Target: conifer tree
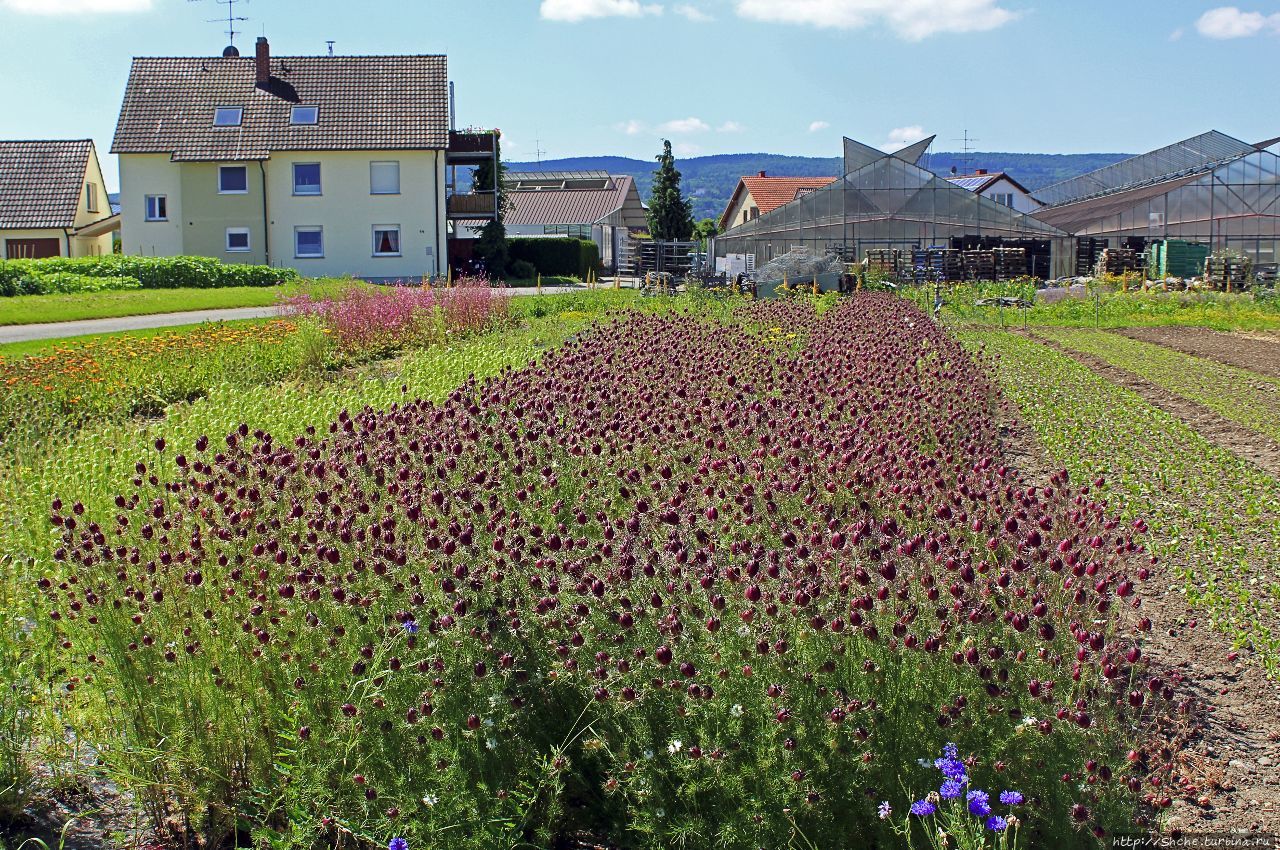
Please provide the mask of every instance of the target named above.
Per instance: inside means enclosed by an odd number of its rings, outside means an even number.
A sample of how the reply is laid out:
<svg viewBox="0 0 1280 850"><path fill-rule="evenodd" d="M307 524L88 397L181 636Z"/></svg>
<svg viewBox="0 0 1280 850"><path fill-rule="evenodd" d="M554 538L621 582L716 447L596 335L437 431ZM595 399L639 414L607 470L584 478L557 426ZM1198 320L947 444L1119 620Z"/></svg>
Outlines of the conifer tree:
<svg viewBox="0 0 1280 850"><path fill-rule="evenodd" d="M681 190L681 174L676 168L671 142L664 139L663 153L657 159L660 168L656 171L648 215L650 235L655 239L663 241L690 241L694 227L691 202L683 197Z"/></svg>

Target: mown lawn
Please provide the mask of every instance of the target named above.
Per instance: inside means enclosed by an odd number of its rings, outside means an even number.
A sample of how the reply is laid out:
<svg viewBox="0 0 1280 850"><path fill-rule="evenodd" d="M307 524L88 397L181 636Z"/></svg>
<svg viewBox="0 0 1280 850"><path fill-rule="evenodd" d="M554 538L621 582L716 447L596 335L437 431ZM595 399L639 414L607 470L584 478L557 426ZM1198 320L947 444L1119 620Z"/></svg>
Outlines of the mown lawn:
<svg viewBox="0 0 1280 850"><path fill-rule="evenodd" d="M265 307L275 305L279 299L308 291L320 296L328 296L344 288L368 285L356 281L337 279L322 279L269 287L232 287L217 289L178 289L113 291L93 293L20 296L0 298L0 326L6 326L147 315L176 312L244 307Z"/></svg>

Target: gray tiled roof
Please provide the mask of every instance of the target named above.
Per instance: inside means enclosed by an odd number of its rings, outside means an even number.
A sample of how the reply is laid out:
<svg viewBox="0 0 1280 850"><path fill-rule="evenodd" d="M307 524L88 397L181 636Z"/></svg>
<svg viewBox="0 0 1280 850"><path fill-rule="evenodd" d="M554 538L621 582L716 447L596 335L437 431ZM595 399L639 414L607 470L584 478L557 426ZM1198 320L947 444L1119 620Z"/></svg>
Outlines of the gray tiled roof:
<svg viewBox="0 0 1280 850"><path fill-rule="evenodd" d="M624 206L629 193L633 192L634 182L630 176L620 176L612 179L611 185L605 189L559 189L507 191L509 209L504 221L507 225L544 225L597 224Z"/></svg>
<svg viewBox="0 0 1280 850"><path fill-rule="evenodd" d="M0 141L0 229L64 228L73 226L81 196L92 145L90 140L46 140L42 141Z"/></svg>
<svg viewBox="0 0 1280 850"><path fill-rule="evenodd" d="M112 146L112 153L167 153L177 160L212 160L267 159L273 151L306 150L444 150L448 144L447 62L444 56L417 55L413 56L333 56L271 57L271 83L264 89L256 86L254 57L146 57L134 59ZM239 127L214 127L215 107L243 107L243 120ZM290 125L290 109L294 105L318 106L317 125Z"/></svg>

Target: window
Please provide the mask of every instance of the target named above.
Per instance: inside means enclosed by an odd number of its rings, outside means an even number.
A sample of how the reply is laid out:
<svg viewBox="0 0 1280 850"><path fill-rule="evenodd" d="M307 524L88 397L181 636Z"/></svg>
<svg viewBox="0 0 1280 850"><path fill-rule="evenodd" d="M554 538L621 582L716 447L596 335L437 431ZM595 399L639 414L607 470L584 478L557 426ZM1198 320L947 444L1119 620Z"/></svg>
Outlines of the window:
<svg viewBox="0 0 1280 850"><path fill-rule="evenodd" d="M592 225L545 225L543 229L543 235L567 236L573 238L588 240L593 238Z"/></svg>
<svg viewBox="0 0 1280 850"><path fill-rule="evenodd" d="M400 233L400 225L375 225L373 229L373 256L401 256Z"/></svg>
<svg viewBox="0 0 1280 850"><path fill-rule="evenodd" d="M400 165L398 161L389 161L387 162L370 162L370 194L400 194Z"/></svg>
<svg viewBox="0 0 1280 850"><path fill-rule="evenodd" d="M291 112L290 123L294 125L313 125L318 123L318 108L315 106L293 106Z"/></svg>
<svg viewBox="0 0 1280 850"><path fill-rule="evenodd" d="M318 226L295 227L295 258L318 258L324 256L323 245L323 229Z"/></svg>
<svg viewBox="0 0 1280 850"><path fill-rule="evenodd" d="M145 195L145 221L167 221L167 196L161 195Z"/></svg>
<svg viewBox="0 0 1280 850"><path fill-rule="evenodd" d="M242 227L231 227L226 229L226 251L230 253L250 252L250 232L248 228Z"/></svg>
<svg viewBox="0 0 1280 850"><path fill-rule="evenodd" d="M89 182L85 184L86 202L86 208L88 212L94 213L98 212L98 203L97 188L96 184Z"/></svg>
<svg viewBox="0 0 1280 850"><path fill-rule="evenodd" d="M214 122L214 126L221 127L240 126L242 122L242 107L218 107L215 109Z"/></svg>
<svg viewBox="0 0 1280 850"><path fill-rule="evenodd" d="M750 211L752 220L758 219L760 215L760 212L758 208L753 206Z"/></svg>
<svg viewBox="0 0 1280 850"><path fill-rule="evenodd" d="M992 193L989 197L998 204L1011 208L1014 206L1013 195L1012 193Z"/></svg>
<svg viewBox="0 0 1280 850"><path fill-rule="evenodd" d="M219 193L226 194L242 194L247 193L247 166L219 166Z"/></svg>
<svg viewBox="0 0 1280 850"><path fill-rule="evenodd" d="M293 168L293 195L321 195L320 163L294 163Z"/></svg>

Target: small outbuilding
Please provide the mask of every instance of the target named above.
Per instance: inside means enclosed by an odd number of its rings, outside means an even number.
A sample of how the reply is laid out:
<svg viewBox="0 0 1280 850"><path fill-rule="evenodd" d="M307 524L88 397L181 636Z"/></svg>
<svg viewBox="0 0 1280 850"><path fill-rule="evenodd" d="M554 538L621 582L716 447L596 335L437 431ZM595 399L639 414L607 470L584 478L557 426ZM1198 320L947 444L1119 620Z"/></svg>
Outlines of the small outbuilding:
<svg viewBox="0 0 1280 850"><path fill-rule="evenodd" d="M112 253L113 233L119 229L119 215L113 215L97 154L92 140L64 140L0 141L0 241L5 259L93 256Z"/></svg>

